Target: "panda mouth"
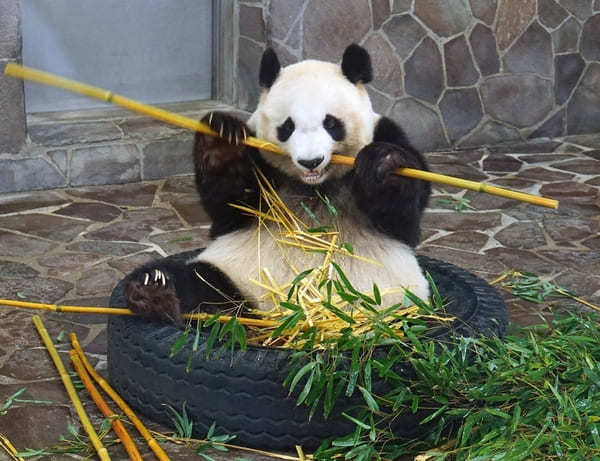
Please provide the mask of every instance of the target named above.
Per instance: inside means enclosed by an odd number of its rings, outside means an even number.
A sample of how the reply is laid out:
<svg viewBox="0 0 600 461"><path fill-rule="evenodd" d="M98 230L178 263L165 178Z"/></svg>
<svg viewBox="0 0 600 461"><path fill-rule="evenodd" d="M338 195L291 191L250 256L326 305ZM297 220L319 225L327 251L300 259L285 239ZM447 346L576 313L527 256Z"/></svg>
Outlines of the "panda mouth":
<svg viewBox="0 0 600 461"><path fill-rule="evenodd" d="M313 170L305 171L301 173L301 178L305 183L313 185L321 183L325 179L326 175L326 168L321 170Z"/></svg>

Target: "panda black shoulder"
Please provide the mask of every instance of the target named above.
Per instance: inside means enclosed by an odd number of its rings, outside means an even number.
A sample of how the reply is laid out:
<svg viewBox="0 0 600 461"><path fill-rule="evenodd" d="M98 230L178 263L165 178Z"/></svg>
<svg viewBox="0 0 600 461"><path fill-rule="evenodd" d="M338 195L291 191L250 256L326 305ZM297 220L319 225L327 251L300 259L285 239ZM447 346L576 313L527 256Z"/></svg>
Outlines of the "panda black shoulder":
<svg viewBox="0 0 600 461"><path fill-rule="evenodd" d="M409 147L414 150L404 132L394 121L387 117L382 116L376 124L373 136L373 142L387 142L405 147Z"/></svg>

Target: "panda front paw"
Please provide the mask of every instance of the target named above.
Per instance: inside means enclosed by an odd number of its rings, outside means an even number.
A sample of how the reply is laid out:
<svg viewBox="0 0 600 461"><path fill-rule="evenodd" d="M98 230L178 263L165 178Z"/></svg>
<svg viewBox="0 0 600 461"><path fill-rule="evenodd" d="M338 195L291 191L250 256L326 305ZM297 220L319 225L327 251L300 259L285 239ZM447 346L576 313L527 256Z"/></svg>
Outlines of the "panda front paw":
<svg viewBox="0 0 600 461"><path fill-rule="evenodd" d="M136 314L147 318L167 321L176 324L182 324L182 318L179 300L165 273L158 269L153 269L149 271L142 272L133 280L128 285L126 289L126 296L128 307Z"/></svg>
<svg viewBox="0 0 600 461"><path fill-rule="evenodd" d="M240 145L247 139L249 130L244 122L231 115L219 112L210 112L201 120L205 123L212 129L218 133L221 139L229 144Z"/></svg>

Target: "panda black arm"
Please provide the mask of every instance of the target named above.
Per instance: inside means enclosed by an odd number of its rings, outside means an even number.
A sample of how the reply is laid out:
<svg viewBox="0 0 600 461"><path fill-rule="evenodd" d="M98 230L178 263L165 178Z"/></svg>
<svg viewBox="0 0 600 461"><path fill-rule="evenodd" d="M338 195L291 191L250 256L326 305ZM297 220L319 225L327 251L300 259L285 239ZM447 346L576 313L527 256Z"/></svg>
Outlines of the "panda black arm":
<svg viewBox="0 0 600 461"><path fill-rule="evenodd" d="M413 246L419 243L420 235L420 219L432 191L429 182L394 175L393 170L400 167L406 167L424 170L428 170L427 163L421 154L411 146L401 128L390 119L382 117L375 128L373 142L362 149L357 155L354 172L353 191L358 206L369 218L373 226L384 233Z"/></svg>
<svg viewBox="0 0 600 461"><path fill-rule="evenodd" d="M203 118L203 122L207 123L212 129L222 134L222 138L212 137L196 133L194 148L194 159L196 178L196 185L203 205L212 222L211 236L216 237L244 227L251 223L252 219L229 205L231 203L241 204L252 207L257 207L259 199L259 190L253 170L253 164L262 163L257 150L241 145L244 139L252 134L243 121L232 116L214 111Z"/></svg>

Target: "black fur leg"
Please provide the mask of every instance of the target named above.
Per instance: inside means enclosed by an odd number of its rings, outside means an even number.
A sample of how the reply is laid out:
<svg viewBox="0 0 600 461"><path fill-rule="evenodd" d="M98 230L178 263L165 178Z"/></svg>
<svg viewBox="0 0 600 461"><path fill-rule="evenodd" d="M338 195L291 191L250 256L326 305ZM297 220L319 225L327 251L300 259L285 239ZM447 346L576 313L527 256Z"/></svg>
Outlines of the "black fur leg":
<svg viewBox="0 0 600 461"><path fill-rule="evenodd" d="M426 168L425 163L421 156L411 148L385 142L374 142L364 147L357 156L355 164L355 178L353 191L359 207L370 217L373 225L382 231L415 247L419 240L419 225L421 213L427 202L430 192L430 186L426 182L396 175L393 171L400 167L405 167L422 169Z"/></svg>
<svg viewBox="0 0 600 461"><path fill-rule="evenodd" d="M246 307L242 296L227 276L210 264L204 263L189 264L182 261L170 261L168 259L150 263L141 267L132 274L132 279L126 289L126 295L129 308L139 315L149 318L177 324L183 324L182 314L196 310L203 312L212 313L223 311L237 311L242 310Z"/></svg>

